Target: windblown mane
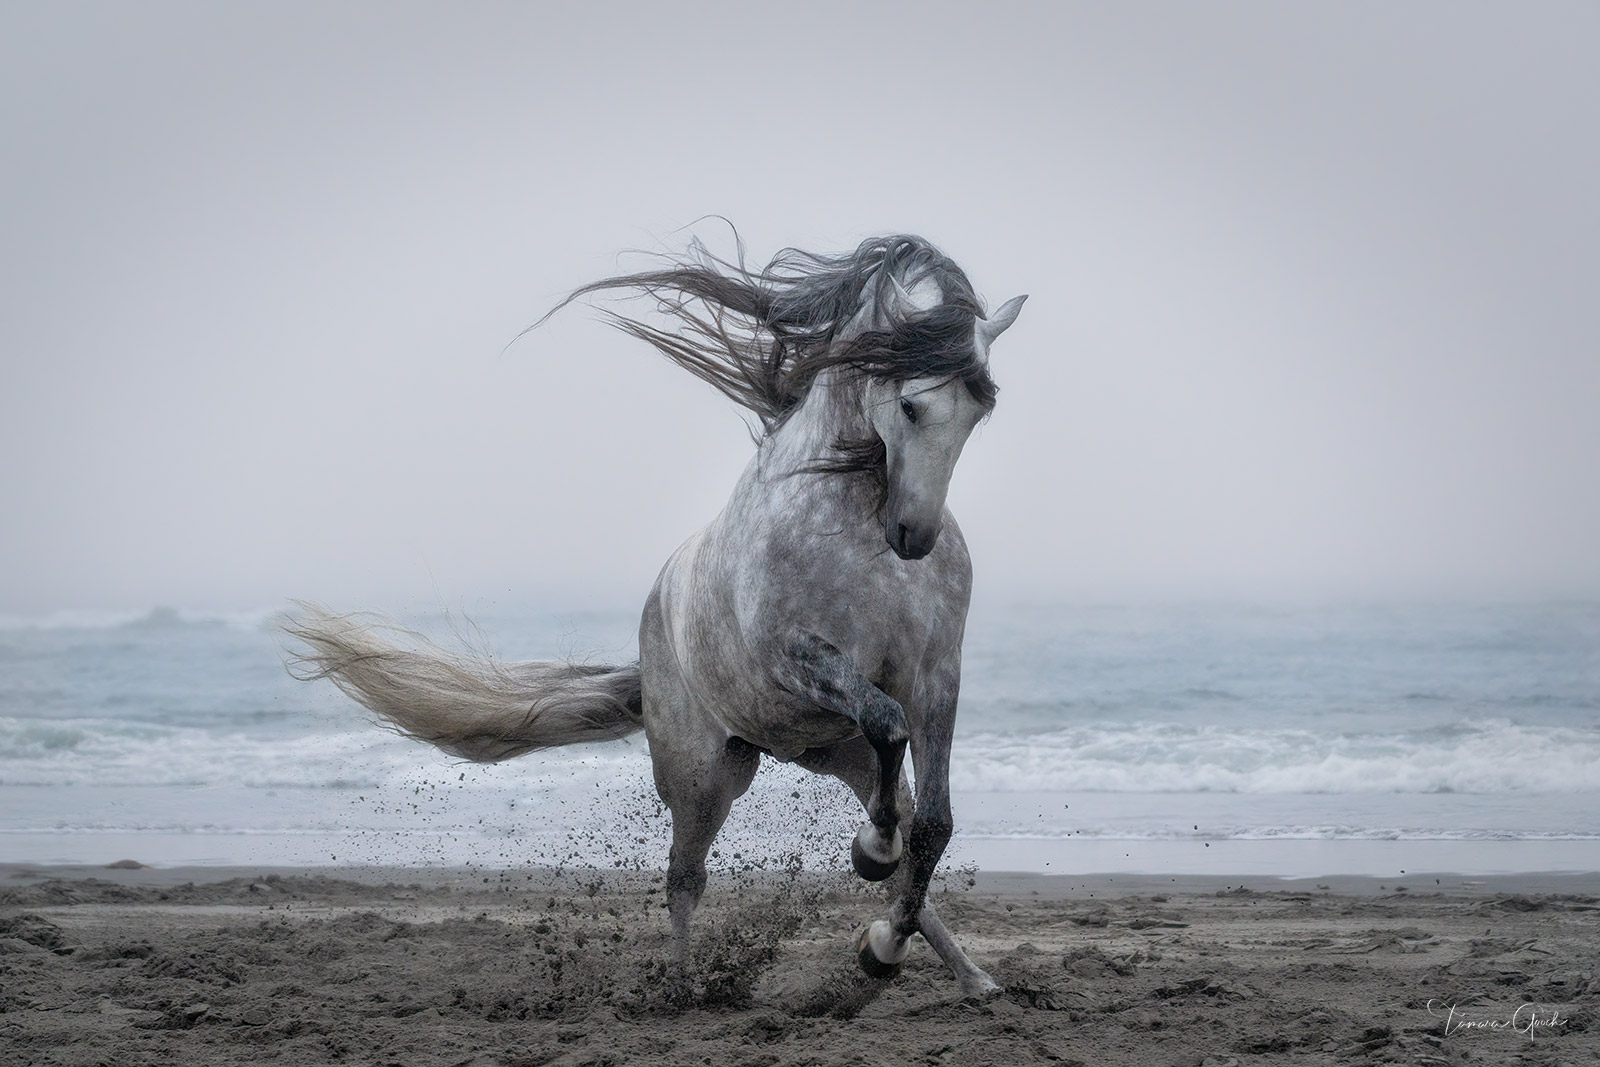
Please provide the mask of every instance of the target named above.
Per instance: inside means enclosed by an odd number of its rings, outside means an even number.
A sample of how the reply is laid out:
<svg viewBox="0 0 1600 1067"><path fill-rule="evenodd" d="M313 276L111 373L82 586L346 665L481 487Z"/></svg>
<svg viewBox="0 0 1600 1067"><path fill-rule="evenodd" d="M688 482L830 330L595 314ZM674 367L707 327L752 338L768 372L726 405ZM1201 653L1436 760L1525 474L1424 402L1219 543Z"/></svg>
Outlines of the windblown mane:
<svg viewBox="0 0 1600 1067"><path fill-rule="evenodd" d="M757 415L769 434L800 404L818 375L828 367L845 366L882 381L927 377L962 380L980 404L992 408L998 388L974 349L974 322L984 311L970 281L956 264L920 236L896 235L865 240L853 253L829 256L791 248L779 252L763 269L747 268L740 243L735 262L719 258L695 238L684 255L667 257L663 269L606 278L576 289L549 314L584 296L604 291L629 290L654 299L657 311L676 321L676 329L663 329L614 312L604 312L615 327L651 344L667 357ZM936 281L943 297L937 307L909 315L896 312L895 284L908 288L926 279ZM840 336L859 314L869 327L844 339ZM865 469L867 457L847 458L834 469Z"/></svg>

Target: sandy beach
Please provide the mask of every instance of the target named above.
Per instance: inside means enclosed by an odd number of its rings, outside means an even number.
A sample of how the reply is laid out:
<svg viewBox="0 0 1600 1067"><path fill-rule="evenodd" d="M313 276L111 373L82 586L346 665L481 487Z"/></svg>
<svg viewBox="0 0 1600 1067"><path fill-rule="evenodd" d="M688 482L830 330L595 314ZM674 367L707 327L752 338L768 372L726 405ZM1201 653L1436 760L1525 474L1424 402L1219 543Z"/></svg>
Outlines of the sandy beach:
<svg viewBox="0 0 1600 1067"><path fill-rule="evenodd" d="M986 1003L962 998L936 956L920 941L898 980L876 984L853 971L850 934L881 911L877 891L841 878L764 872L715 878L700 914L693 983L674 980L659 873L579 870L97 868L0 865L0 1059L9 1064L174 1064L311 1063L497 1065L1064 1064L1210 1067L1269 1063L1600 1063L1600 875L1307 880L957 874L934 897L950 926L1005 990Z"/></svg>

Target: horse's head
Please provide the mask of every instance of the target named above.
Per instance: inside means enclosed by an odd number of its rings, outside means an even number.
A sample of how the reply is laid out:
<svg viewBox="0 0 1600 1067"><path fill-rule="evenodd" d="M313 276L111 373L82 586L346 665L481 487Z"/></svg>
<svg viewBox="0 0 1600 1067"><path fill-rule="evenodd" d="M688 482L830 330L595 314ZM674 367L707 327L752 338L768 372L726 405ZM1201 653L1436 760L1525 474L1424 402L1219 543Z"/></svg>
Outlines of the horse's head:
<svg viewBox="0 0 1600 1067"><path fill-rule="evenodd" d="M972 429L993 407L996 387L988 371L990 343L1014 321L1026 297L1018 296L983 318L981 302L962 269L922 238L904 234L867 239L854 252L830 257L787 248L760 271L735 262L719 259L696 242L684 258L669 257L663 269L608 278L580 288L563 302L606 290L625 290L652 297L663 314L677 321L670 331L617 314L611 321L758 415L769 438L802 412L817 381L850 381L852 388L833 393L848 410L840 421L827 400L816 406L827 441L824 454L810 456L801 470L815 474L872 474L883 492L878 502L887 543L904 560L922 559L932 551L939 537L952 470ZM817 450L818 441L807 437L805 447Z"/></svg>
<svg viewBox="0 0 1600 1067"><path fill-rule="evenodd" d="M931 553L941 532L947 494L953 470L970 433L992 407L992 382L987 396L972 384L971 375L950 374L871 382L865 392L865 407L874 432L883 444L886 467L886 495L882 510L883 531L888 545L901 559L918 560ZM974 322L972 360L986 372L990 345L1016 318L1026 297L1021 295L1005 303L989 317ZM910 301L918 297L915 286L905 297Z"/></svg>

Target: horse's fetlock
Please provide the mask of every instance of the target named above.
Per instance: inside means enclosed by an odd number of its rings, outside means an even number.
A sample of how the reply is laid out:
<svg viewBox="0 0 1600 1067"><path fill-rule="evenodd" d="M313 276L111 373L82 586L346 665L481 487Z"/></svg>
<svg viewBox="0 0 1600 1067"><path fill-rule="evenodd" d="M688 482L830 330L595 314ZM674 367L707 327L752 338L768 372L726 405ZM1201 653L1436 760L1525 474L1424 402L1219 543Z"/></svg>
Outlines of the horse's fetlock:
<svg viewBox="0 0 1600 1067"><path fill-rule="evenodd" d="M922 912L922 907L920 903L914 907L909 907L902 901L896 904L887 923L888 928L893 931L896 938L903 942L920 929Z"/></svg>
<svg viewBox="0 0 1600 1067"><path fill-rule="evenodd" d="M685 895L697 903L706 888L709 875L702 869L675 872L669 869L665 885L669 898Z"/></svg>

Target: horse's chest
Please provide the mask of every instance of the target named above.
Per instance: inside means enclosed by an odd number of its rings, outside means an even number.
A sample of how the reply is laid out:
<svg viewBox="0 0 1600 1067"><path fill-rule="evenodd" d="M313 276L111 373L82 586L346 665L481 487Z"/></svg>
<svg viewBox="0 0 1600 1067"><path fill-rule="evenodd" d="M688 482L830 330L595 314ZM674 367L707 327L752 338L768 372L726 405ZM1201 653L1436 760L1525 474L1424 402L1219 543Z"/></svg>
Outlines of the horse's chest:
<svg viewBox="0 0 1600 1067"><path fill-rule="evenodd" d="M725 640L726 630L709 619L685 629L683 637L689 651L684 663L686 680L701 704L732 733L787 760L807 749L836 744L860 732L856 722L788 688L783 660L787 637L799 631L813 634L845 653L869 683L902 701L912 689L927 635L904 625L887 628L861 625L866 612L789 614L773 609L766 624L740 630L735 640Z"/></svg>
<svg viewBox="0 0 1600 1067"><path fill-rule="evenodd" d="M794 693L785 684L784 651L798 633L819 639L844 653L866 679L896 699L905 700L933 652L958 642L964 603L954 603L942 576L949 566L936 559L904 565L887 551L877 532L842 529L826 513L808 517L830 528L821 533L805 528L809 521L791 513L788 528L770 513L743 514L737 523L725 519L683 548L669 564L662 583L677 670L696 703L734 734L784 757L841 741L859 732L855 722Z"/></svg>
<svg viewBox="0 0 1600 1067"><path fill-rule="evenodd" d="M730 635L726 628L703 621L702 625L689 625L680 630L682 677L698 703L732 733L783 758L792 758L804 749L834 744L859 732L854 721L821 707L784 687L777 637Z"/></svg>

